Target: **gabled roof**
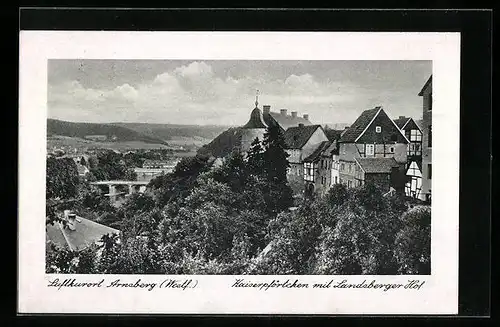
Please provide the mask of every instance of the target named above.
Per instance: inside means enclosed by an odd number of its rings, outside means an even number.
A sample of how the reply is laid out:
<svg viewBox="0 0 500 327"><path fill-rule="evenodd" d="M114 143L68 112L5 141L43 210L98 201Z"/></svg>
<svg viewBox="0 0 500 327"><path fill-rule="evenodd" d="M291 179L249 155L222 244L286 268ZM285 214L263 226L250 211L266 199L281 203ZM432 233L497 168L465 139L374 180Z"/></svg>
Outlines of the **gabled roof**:
<svg viewBox="0 0 500 327"><path fill-rule="evenodd" d="M404 126L413 118L409 117L401 117L397 119L394 119L394 123L398 126L399 129L404 129Z"/></svg>
<svg viewBox="0 0 500 327"><path fill-rule="evenodd" d="M403 138L409 143L409 141L406 137L401 131L401 130L396 124L385 112L381 106L372 109L366 110L362 112L362 113L354 123L354 124L342 133L341 136L340 142L349 143L353 143L357 142L359 138L363 135L378 115L383 111L392 123Z"/></svg>
<svg viewBox="0 0 500 327"><path fill-rule="evenodd" d="M421 119L417 120L414 120L415 123L422 133L423 129L423 120Z"/></svg>
<svg viewBox="0 0 500 327"><path fill-rule="evenodd" d="M320 143L313 152L308 157L303 160L305 162L314 162L320 159L320 158L325 151L328 150L328 149L332 143L331 141L324 141Z"/></svg>
<svg viewBox="0 0 500 327"><path fill-rule="evenodd" d="M298 117L294 117L290 115L284 115L280 113L274 112L270 112L266 114L263 115L265 123L270 126L271 120L272 119L277 122L280 127L285 131L291 127L294 127L299 125L300 124L304 124L302 125L309 126L313 124L309 121L309 120L302 117L296 116Z"/></svg>
<svg viewBox="0 0 500 327"><path fill-rule="evenodd" d="M322 129L321 125L310 125L308 126L304 126L290 127L285 131L284 136L285 142L287 149L301 149L307 142L313 134L318 128Z"/></svg>
<svg viewBox="0 0 500 327"><path fill-rule="evenodd" d="M264 119L262 113L258 107L257 107L252 110L249 121L242 127L246 129L263 128L267 128L267 124L264 121Z"/></svg>
<svg viewBox="0 0 500 327"><path fill-rule="evenodd" d="M414 123L420 131L421 132L422 132L422 128L419 125L416 120L415 120L411 117L404 117L403 121L404 120L405 121L403 124L402 123L400 128L401 119L398 119L394 120L394 122L400 129L401 130L405 129L405 128L412 120Z"/></svg>
<svg viewBox="0 0 500 327"><path fill-rule="evenodd" d="M342 142L355 142L364 132L382 109L382 107L374 107L376 108L366 110L362 112L362 113L350 127L342 133L340 140Z"/></svg>
<svg viewBox="0 0 500 327"><path fill-rule="evenodd" d="M391 173L393 167L398 167L398 164L394 158L355 158L355 160L364 172L368 174L373 173Z"/></svg>
<svg viewBox="0 0 500 327"><path fill-rule="evenodd" d="M103 225L81 217L77 217L75 224L75 231L63 226L63 224L56 221L53 225L51 224L46 225L46 238L51 241L63 247L68 248L73 251L79 251L91 244L99 241L105 234L120 234L119 230Z"/></svg>
<svg viewBox="0 0 500 327"><path fill-rule="evenodd" d="M426 82L419 93L418 92L418 96L422 96L424 92L430 84L432 81L432 75L431 75Z"/></svg>

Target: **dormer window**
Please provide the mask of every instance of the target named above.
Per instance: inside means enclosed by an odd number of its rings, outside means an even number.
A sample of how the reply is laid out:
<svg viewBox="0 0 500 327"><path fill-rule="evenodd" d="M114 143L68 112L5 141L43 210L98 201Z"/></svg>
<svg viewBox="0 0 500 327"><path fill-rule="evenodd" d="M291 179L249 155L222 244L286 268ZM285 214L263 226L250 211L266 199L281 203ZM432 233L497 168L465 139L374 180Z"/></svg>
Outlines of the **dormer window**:
<svg viewBox="0 0 500 327"><path fill-rule="evenodd" d="M381 133L381 126L376 126L376 133Z"/></svg>

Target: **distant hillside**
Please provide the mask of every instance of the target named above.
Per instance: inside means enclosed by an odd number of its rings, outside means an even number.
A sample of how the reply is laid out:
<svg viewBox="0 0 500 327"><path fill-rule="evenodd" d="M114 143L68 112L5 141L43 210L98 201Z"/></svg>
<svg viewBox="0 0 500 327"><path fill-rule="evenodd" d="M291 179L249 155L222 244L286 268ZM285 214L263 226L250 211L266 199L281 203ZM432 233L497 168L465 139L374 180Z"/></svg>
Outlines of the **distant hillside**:
<svg viewBox="0 0 500 327"><path fill-rule="evenodd" d="M88 135L106 135L109 139L114 136L116 136L116 141L141 141L146 143L163 144L167 144L162 139L148 135L145 135L134 130L125 127L109 124L85 123L80 123L64 121L52 119L47 119L47 135L59 135L73 137L84 138Z"/></svg>
<svg viewBox="0 0 500 327"><path fill-rule="evenodd" d="M199 149L198 152L199 154L212 155L216 157L224 157L230 153L231 153L233 149L238 148L241 144L241 127L232 127L223 132L214 139L208 144Z"/></svg>
<svg viewBox="0 0 500 327"><path fill-rule="evenodd" d="M187 125L165 124L135 123L112 123L112 125L124 127L148 136L168 141L179 137L200 138L212 140L229 127L227 126L215 126L211 125L207 126Z"/></svg>

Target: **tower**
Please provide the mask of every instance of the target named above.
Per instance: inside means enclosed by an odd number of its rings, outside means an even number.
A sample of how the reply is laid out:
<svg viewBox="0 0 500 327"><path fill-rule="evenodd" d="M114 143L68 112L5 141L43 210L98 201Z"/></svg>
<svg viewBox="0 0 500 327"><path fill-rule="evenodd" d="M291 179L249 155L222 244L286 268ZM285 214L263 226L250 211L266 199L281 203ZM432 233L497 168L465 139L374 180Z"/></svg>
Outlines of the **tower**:
<svg viewBox="0 0 500 327"><path fill-rule="evenodd" d="M259 91L257 90L255 105L255 107L251 112L249 121L242 127L241 146L241 151L246 152L250 149L251 145L255 138L259 138L260 142L263 140L267 125L264 120L262 111L258 107L258 99Z"/></svg>

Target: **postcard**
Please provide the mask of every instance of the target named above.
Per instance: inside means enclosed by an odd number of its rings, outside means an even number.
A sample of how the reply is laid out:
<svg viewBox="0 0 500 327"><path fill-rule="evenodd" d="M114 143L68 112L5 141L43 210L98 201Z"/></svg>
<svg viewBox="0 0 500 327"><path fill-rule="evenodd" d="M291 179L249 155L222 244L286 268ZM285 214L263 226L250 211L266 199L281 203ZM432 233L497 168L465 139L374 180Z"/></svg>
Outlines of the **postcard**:
<svg viewBox="0 0 500 327"><path fill-rule="evenodd" d="M460 81L460 33L301 32L182 32L20 31L19 174L19 284L18 309L20 313L217 314L456 314L458 310L458 237Z"/></svg>

